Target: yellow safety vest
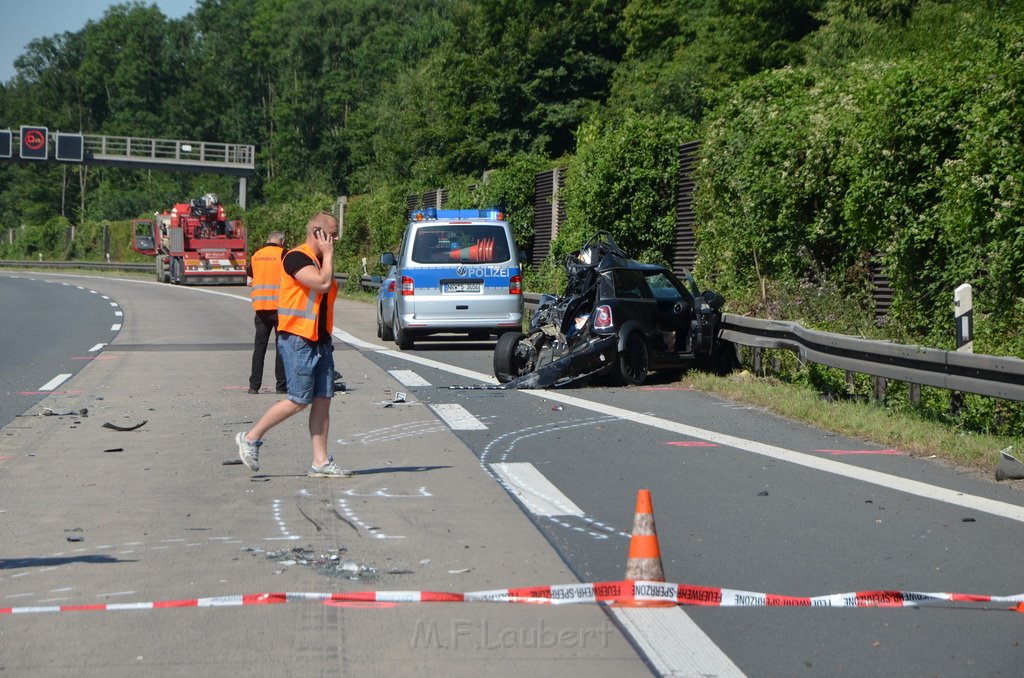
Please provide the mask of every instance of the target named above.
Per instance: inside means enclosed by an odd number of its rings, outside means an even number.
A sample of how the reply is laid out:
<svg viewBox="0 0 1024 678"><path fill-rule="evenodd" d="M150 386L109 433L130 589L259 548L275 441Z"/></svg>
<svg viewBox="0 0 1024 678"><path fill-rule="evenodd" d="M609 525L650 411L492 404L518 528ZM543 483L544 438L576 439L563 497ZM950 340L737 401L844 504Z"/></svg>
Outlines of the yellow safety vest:
<svg viewBox="0 0 1024 678"><path fill-rule="evenodd" d="M268 244L253 254L251 261L253 276L251 295L252 306L255 311L274 310L278 309L278 298L281 278L283 273L282 259L283 247L275 244Z"/></svg>
<svg viewBox="0 0 1024 678"><path fill-rule="evenodd" d="M291 333L305 338L311 341L318 341L318 315L323 294L315 292L303 286L290 275L286 273L281 275L278 311L278 331ZM326 325L329 331L333 326L333 312L338 290L337 282L333 280L328 292ZM299 251L305 253L319 270L320 264L312 248L304 243L288 252Z"/></svg>

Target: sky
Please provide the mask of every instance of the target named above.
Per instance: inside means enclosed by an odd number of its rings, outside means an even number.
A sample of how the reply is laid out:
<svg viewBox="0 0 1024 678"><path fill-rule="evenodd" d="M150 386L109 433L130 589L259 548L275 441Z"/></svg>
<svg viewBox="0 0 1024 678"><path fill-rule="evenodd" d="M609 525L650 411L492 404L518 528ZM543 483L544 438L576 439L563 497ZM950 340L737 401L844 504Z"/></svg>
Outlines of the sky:
<svg viewBox="0 0 1024 678"><path fill-rule="evenodd" d="M0 0L0 81L7 82L15 75L14 60L23 53L28 42L36 38L50 36L68 31L74 32L82 29L88 21L101 19L109 6L124 3L110 0ZM165 16L174 19L183 17L194 9L197 0L142 0L147 5L156 4Z"/></svg>

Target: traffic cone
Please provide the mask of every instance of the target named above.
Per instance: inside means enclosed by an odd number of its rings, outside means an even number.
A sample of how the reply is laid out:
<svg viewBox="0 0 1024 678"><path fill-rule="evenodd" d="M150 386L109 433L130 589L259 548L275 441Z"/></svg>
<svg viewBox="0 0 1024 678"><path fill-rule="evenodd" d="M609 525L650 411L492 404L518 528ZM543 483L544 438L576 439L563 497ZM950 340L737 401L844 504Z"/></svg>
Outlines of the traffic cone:
<svg viewBox="0 0 1024 678"><path fill-rule="evenodd" d="M624 580L630 581L641 580L645 581L664 582L665 578L656 530L650 491L642 488L638 493L633 528ZM658 601L644 601L630 600L618 603L618 606L631 607L669 607L677 604L666 600Z"/></svg>
<svg viewBox="0 0 1024 678"><path fill-rule="evenodd" d="M451 251L449 255L452 260L478 261L486 261L490 260L493 249L494 238L486 239L486 238L478 241L475 245Z"/></svg>

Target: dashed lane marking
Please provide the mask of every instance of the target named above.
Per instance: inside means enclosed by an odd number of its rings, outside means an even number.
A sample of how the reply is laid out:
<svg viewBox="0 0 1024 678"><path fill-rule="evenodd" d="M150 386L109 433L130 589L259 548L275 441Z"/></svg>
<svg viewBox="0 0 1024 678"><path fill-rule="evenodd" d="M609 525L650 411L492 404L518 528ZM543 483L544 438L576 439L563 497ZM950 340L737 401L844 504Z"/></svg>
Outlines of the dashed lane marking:
<svg viewBox="0 0 1024 678"><path fill-rule="evenodd" d="M515 488L509 485L492 467L505 462L512 454L520 441L534 437L581 427L586 427L619 421L617 417L595 417L566 421L555 424L545 423L501 434L488 443L481 452L480 463L483 470L511 493L515 493ZM545 516L548 521L562 529L585 534L597 540L606 540L611 535L629 539L631 535L581 513L577 515ZM492 464L489 460L493 456L497 457L497 461Z"/></svg>
<svg viewBox="0 0 1024 678"><path fill-rule="evenodd" d="M431 386L430 382L425 379L413 370L389 370L388 372L397 380L405 386Z"/></svg>
<svg viewBox="0 0 1024 678"><path fill-rule="evenodd" d="M428 406L453 430L487 430L488 427L474 416L462 406L458 404L432 404Z"/></svg>
<svg viewBox="0 0 1024 678"><path fill-rule="evenodd" d="M497 463L490 466L510 489L513 495L532 513L539 516L573 516L582 517L585 513L566 496L553 484L531 463Z"/></svg>
<svg viewBox="0 0 1024 678"><path fill-rule="evenodd" d="M40 391L52 391L69 379L73 375L69 373L61 374L55 377L38 389Z"/></svg>

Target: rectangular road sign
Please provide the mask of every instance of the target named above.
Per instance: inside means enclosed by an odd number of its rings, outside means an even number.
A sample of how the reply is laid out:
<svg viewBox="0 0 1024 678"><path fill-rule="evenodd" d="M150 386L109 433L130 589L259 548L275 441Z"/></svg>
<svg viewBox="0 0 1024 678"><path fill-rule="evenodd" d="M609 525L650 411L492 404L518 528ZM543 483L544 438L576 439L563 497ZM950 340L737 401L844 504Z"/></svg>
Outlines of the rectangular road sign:
<svg viewBox="0 0 1024 678"><path fill-rule="evenodd" d="M69 134L57 132L55 140L55 159L59 161L72 162L81 162L84 157L84 142L83 135L79 134Z"/></svg>
<svg viewBox="0 0 1024 678"><path fill-rule="evenodd" d="M20 126L20 156L22 159L45 160L48 158L48 130L46 127L24 126Z"/></svg>
<svg viewBox="0 0 1024 678"><path fill-rule="evenodd" d="M0 158L10 158L12 155L12 139L13 135L11 130L7 129L8 130L0 130Z"/></svg>

